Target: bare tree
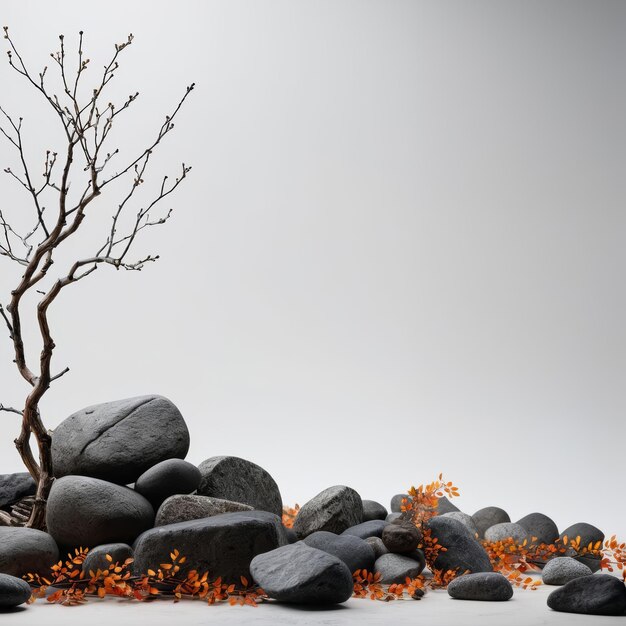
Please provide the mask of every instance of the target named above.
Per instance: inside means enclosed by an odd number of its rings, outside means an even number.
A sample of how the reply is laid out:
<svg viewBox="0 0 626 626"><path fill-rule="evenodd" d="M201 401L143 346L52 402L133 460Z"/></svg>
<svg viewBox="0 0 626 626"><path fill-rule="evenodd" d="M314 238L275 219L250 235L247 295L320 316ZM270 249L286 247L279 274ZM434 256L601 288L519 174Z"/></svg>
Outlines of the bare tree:
<svg viewBox="0 0 626 626"><path fill-rule="evenodd" d="M163 177L148 200L140 203L136 192L143 183L154 151L174 128L174 120L195 85L190 85L172 112L165 119L148 146L115 168L114 164L121 160L119 147L110 147L112 129L119 116L129 109L140 94L134 93L117 106L103 97L118 68L119 57L134 40L131 34L124 43L116 44L111 60L98 75L95 87L83 98L83 83L90 63L83 51L83 32L79 34L76 64L72 71L64 46L64 36L60 36L60 50L51 54L57 74L58 87L55 92L49 85L46 66L37 76L31 73L9 34L8 28L4 27L9 65L35 90L54 113L63 133L63 150L45 152L42 176L38 183L23 140L23 119L9 114L0 106L0 132L17 155L18 171L8 167L3 171L24 191L28 209L22 206L10 208L16 212L11 220L0 203L0 255L23 267L23 275L11 293L7 306L0 305L0 312L12 340L17 370L31 387L22 409L0 405L1 410L21 415L21 431L14 443L26 467L38 485L32 510L26 526L44 528L46 502L53 480L51 437L42 420L39 403L51 384L70 370L65 368L53 373L52 360L55 344L48 320L49 309L63 289L92 275L100 266L109 265L118 270L139 271L160 257L151 255L131 259L130 254L137 237L148 228L165 223L173 211L155 213L156 206L178 188L191 169L184 164L176 178ZM66 250L85 219L90 204L114 181L119 181L109 189L116 194L123 189L116 201L112 193L111 202L115 208L101 244L90 257L75 260L59 273L52 272L55 255L61 246ZM22 322L25 295L34 293L41 295L35 310L41 345L39 361L35 366L27 361ZM29 209L33 218L30 228L21 230L15 225ZM0 524L15 523L7 513L0 512ZM36 441L39 456L37 461L30 445L31 433Z"/></svg>

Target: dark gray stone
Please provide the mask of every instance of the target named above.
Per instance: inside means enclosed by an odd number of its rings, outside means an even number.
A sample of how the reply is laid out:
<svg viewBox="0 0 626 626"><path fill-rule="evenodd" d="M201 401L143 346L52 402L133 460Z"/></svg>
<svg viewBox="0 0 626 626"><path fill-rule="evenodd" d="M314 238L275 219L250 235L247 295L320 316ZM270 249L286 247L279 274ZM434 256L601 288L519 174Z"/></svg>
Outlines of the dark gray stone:
<svg viewBox="0 0 626 626"><path fill-rule="evenodd" d="M387 509L381 504L375 501L369 500L362 500L363 510L363 521L380 520L385 520L388 514Z"/></svg>
<svg viewBox="0 0 626 626"><path fill-rule="evenodd" d="M551 585L563 585L571 581L584 576L588 576L593 573L589 567L581 563L570 557L554 557L547 562L543 569L542 574L542 580L544 584Z"/></svg>
<svg viewBox="0 0 626 626"><path fill-rule="evenodd" d="M591 543L595 546L599 540L601 548L605 538L604 533L596 527L590 524L584 522L580 522L572 525L564 530L560 535L561 541L566 535L570 540L580 538L580 545L586 547ZM572 556L578 561L588 566L594 573L600 570L601 558L590 554L579 556L575 556L574 550L569 550L565 555Z"/></svg>
<svg viewBox="0 0 626 626"><path fill-rule="evenodd" d="M28 573L49 575L51 566L59 560L59 550L55 541L49 534L35 529L16 527L0 527L0 572L16 576L22 576Z"/></svg>
<svg viewBox="0 0 626 626"><path fill-rule="evenodd" d="M421 533L414 524L408 523L402 524L388 524L384 529L381 537L384 544L389 552L401 554L405 554L416 550L422 539Z"/></svg>
<svg viewBox="0 0 626 626"><path fill-rule="evenodd" d="M277 484L268 472L259 466L249 461L234 456L218 456L207 459L198 466L202 477L198 494L247 504L258 510L268 511L282 517L282 498Z"/></svg>
<svg viewBox="0 0 626 626"><path fill-rule="evenodd" d="M208 517L233 512L253 510L251 506L241 503L198 495L193 494L189 495L174 495L169 497L162 503L157 512L154 526L159 526Z"/></svg>
<svg viewBox="0 0 626 626"><path fill-rule="evenodd" d="M288 543L291 544L295 543L299 540L295 532L292 528L289 528L285 527L285 532L287 539Z"/></svg>
<svg viewBox="0 0 626 626"><path fill-rule="evenodd" d="M403 513L398 512L395 512L388 514L386 518L385 519L386 522L391 523L401 518L402 514Z"/></svg>
<svg viewBox="0 0 626 626"><path fill-rule="evenodd" d="M451 512L458 512L461 510L457 506L450 501L445 495L438 499L438 504L436 508L437 514L440 515Z"/></svg>
<svg viewBox="0 0 626 626"><path fill-rule="evenodd" d="M487 529L497 524L512 522L507 512L500 508L494 506L490 506L481 509L472 515L472 519L478 531L479 538L484 538L484 534Z"/></svg>
<svg viewBox="0 0 626 626"><path fill-rule="evenodd" d="M93 570L94 574L97 570L103 571L108 569L116 563L122 564L128 559L133 557L133 552L132 547L124 543L111 543L97 546L89 551L83 563L82 568L87 574ZM108 554L113 560L109 562L106 557Z"/></svg>
<svg viewBox="0 0 626 626"><path fill-rule="evenodd" d="M359 569L366 569L371 572L375 561L375 555L373 550L369 544L364 540L352 535L338 535L325 531L318 531L307 536L303 541L309 546L323 551L333 555L342 560L348 567L352 574Z"/></svg>
<svg viewBox="0 0 626 626"><path fill-rule="evenodd" d="M431 539L437 539L439 544L446 548L446 551L440 551L433 565L436 569L449 570L456 570L460 575L468 570L472 573L483 572L491 572L492 568L489 558L485 550L467 528L457 520L441 516L437 516L426 522L431 531Z"/></svg>
<svg viewBox="0 0 626 626"><path fill-rule="evenodd" d="M185 458L189 447L189 433L181 413L171 401L161 396L149 395L90 406L71 415L54 430L52 438L52 453L55 476L84 475L120 484L130 484L152 466L169 458Z"/></svg>
<svg viewBox="0 0 626 626"><path fill-rule="evenodd" d="M382 537L383 530L388 523L382 520L371 520L349 527L340 534L352 535L364 539L371 537Z"/></svg>
<svg viewBox="0 0 626 626"><path fill-rule="evenodd" d="M404 583L406 578L416 578L423 570L425 566L425 562L424 557L419 561L406 555L388 553L381 556L377 559L374 565L374 571L381 574L380 582L383 584Z"/></svg>
<svg viewBox="0 0 626 626"><path fill-rule="evenodd" d="M451 581L448 586L448 594L453 598L463 600L486 601L506 601L512 598L513 594L513 589L511 584L506 577L499 573L489 572L485 573L476 573L460 576Z"/></svg>
<svg viewBox="0 0 626 626"><path fill-rule="evenodd" d="M250 563L255 556L287 544L287 537L280 518L270 512L253 510L222 514L211 517L162 526L144 532L134 543L134 572L145 572L148 568L157 569L161 563L169 562L169 553L175 548L188 559L181 568L181 575L185 575L191 569L201 572L209 571L213 577L221 576L228 582L238 581L241 575L248 576Z"/></svg>
<svg viewBox="0 0 626 626"><path fill-rule="evenodd" d="M392 497L390 504L390 508L392 513L397 513L401 512L401 507L403 499L410 499L407 493L397 494Z"/></svg>
<svg viewBox="0 0 626 626"><path fill-rule="evenodd" d="M20 499L27 496L35 494L36 488L36 483L28 472L5 474L0 475L0 509L16 502Z"/></svg>
<svg viewBox="0 0 626 626"><path fill-rule="evenodd" d="M626 611L626 588L623 582L616 577L605 574L599 574L575 579L554 591L548 596L547 603L550 608L556 611L594 615L622 616Z"/></svg>
<svg viewBox="0 0 626 626"><path fill-rule="evenodd" d="M361 523L363 515L362 500L356 491L346 486L338 485L326 489L302 506L298 513L294 522L293 528L299 538L303 538L314 532L322 530L333 532L338 534L351 527Z"/></svg>
<svg viewBox="0 0 626 626"><path fill-rule="evenodd" d="M195 466L181 459L175 458L165 460L150 468L139 477L133 488L151 502L155 509L159 507L166 498L178 494L190 494L198 488L201 478L200 470Z"/></svg>
<svg viewBox="0 0 626 626"><path fill-rule="evenodd" d="M518 524L507 522L494 525L486 530L484 536L485 540L491 542L500 542L512 538L516 544L522 544L527 538L530 543L530 538L526 529Z"/></svg>
<svg viewBox="0 0 626 626"><path fill-rule="evenodd" d="M107 543L131 543L139 534L153 526L154 510L151 504L140 494L129 488L101 480L83 476L66 476L55 481L52 487L48 501L46 517L46 523L48 531L59 545L71 548L80 547L92 547Z"/></svg>
<svg viewBox="0 0 626 626"><path fill-rule="evenodd" d="M14 576L0 573L0 609L7 609L15 607L28 601L32 593L29 584L23 580Z"/></svg>
<svg viewBox="0 0 626 626"><path fill-rule="evenodd" d="M389 551L384 544L381 538L375 536L371 536L364 540L370 545L373 550L376 558L377 559L384 554L388 554Z"/></svg>
<svg viewBox="0 0 626 626"><path fill-rule="evenodd" d="M520 519L516 523L524 528L527 532L529 543L536 544L550 544L556 541L559 537L559 532L557 527L553 520L542 513L535 512L527 515ZM532 541L533 536L537 538L536 541Z"/></svg>
<svg viewBox="0 0 626 626"><path fill-rule="evenodd" d="M468 529L474 536L478 534L478 530L471 516L468 514L458 511L452 511L441 515L445 517L449 517L458 521L468 528Z"/></svg>
<svg viewBox="0 0 626 626"><path fill-rule="evenodd" d="M303 541L279 548L255 557L250 565L250 571L255 582L267 593L269 597L282 602L301 604L322 605L330 605L345 602L351 597L353 590L353 581L351 572L342 560L326 552L307 546Z"/></svg>

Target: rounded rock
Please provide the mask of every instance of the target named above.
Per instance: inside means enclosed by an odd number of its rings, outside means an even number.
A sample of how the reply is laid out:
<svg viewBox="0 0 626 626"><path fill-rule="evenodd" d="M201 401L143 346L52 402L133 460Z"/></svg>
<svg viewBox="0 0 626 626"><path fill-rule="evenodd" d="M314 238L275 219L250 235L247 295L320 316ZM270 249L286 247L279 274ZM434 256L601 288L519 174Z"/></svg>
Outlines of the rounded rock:
<svg viewBox="0 0 626 626"><path fill-rule="evenodd" d="M512 598L513 594L513 589L511 584L506 577L499 573L489 572L485 573L476 573L459 576L451 581L448 586L448 594L453 598L462 600L485 601L506 601Z"/></svg>
<svg viewBox="0 0 626 626"><path fill-rule="evenodd" d="M36 491L36 484L31 475L27 472L7 474L0 475L0 508L3 508L16 502L22 498L27 496L34 495Z"/></svg>
<svg viewBox="0 0 626 626"><path fill-rule="evenodd" d="M195 491L200 484L201 476L199 469L192 464L181 459L173 458L160 462L143 473L137 480L134 486L135 490L152 503L156 510L164 500L170 496L180 494L189 494Z"/></svg>
<svg viewBox="0 0 626 626"><path fill-rule="evenodd" d="M404 524L389 524L383 529L382 540L386 548L392 553L405 554L411 552L417 548L422 539L421 534L413 524L406 523Z"/></svg>
<svg viewBox="0 0 626 626"><path fill-rule="evenodd" d="M512 539L517 544L522 544L524 540L529 539L527 530L518 524L508 522L510 523L500 523L490 527L485 532L484 537L487 542L498 542Z"/></svg>
<svg viewBox="0 0 626 626"><path fill-rule="evenodd" d="M25 581L12 575L0 573L0 609L7 609L13 608L26 602L30 599L32 592L29 584Z"/></svg>
<svg viewBox="0 0 626 626"><path fill-rule="evenodd" d="M520 519L516 523L525 529L529 538L529 543L538 544L551 544L559 538L559 531L554 521L550 518L542 513L535 512L527 515ZM531 540L536 536L536 541Z"/></svg>
<svg viewBox="0 0 626 626"><path fill-rule="evenodd" d="M460 522L474 535L478 535L478 530L471 516L468 514L458 511L453 511L446 513L442 514L443 517L448 517L456 520Z"/></svg>
<svg viewBox="0 0 626 626"><path fill-rule="evenodd" d="M132 547L124 543L111 543L97 546L89 551L83 562L82 568L84 572L88 573L92 571L95 573L98 570L102 571L107 570L113 565L117 564L122 564L128 559L133 557L133 552ZM107 555L111 557L111 561L107 560Z"/></svg>
<svg viewBox="0 0 626 626"><path fill-rule="evenodd" d="M381 520L370 520L350 527L341 533L342 534L353 535L362 539L366 539L370 537L382 537L382 533L388 522Z"/></svg>
<svg viewBox="0 0 626 626"><path fill-rule="evenodd" d="M587 546L591 542L594 546L600 541L600 548L604 541L605 537L604 533L598 528L591 524L580 522L572 525L564 530L560 535L561 540L566 536L571 540L580 537L580 546ZM579 556L575 556L571 550L573 558L589 567L594 573L600 570L601 558L592 554L587 554Z"/></svg>
<svg viewBox="0 0 626 626"><path fill-rule="evenodd" d="M550 608L556 611L594 615L601 615L622 616L626 611L626 588L624 584L619 578L606 574L598 574L575 579L554 591L548 596L547 603Z"/></svg>
<svg viewBox="0 0 626 626"><path fill-rule="evenodd" d="M385 520L388 514L387 509L381 504L375 501L369 500L362 500L363 510L363 521L381 520Z"/></svg>
<svg viewBox="0 0 626 626"><path fill-rule="evenodd" d="M381 556L377 559L374 565L374 571L381 573L380 583L385 584L404 583L406 578L415 578L420 575L425 566L425 561L422 554L422 560L417 560L408 556L404 555L388 553Z"/></svg>
<svg viewBox="0 0 626 626"><path fill-rule="evenodd" d="M157 512L154 525L160 526L209 517L226 513L253 510L251 506L237 502L193 494L185 495L180 494L168 497L161 505Z"/></svg>
<svg viewBox="0 0 626 626"><path fill-rule="evenodd" d="M507 512L500 508L494 506L490 506L481 509L472 515L472 519L478 531L479 538L484 538L484 534L487 529L497 524L512 522Z"/></svg>
<svg viewBox="0 0 626 626"><path fill-rule="evenodd" d="M374 549L364 540L352 535L337 535L333 533L325 531L318 531L307 536L303 541L306 545L326 552L342 560L348 567L352 574L359 569L365 569L371 572L375 561Z"/></svg>
<svg viewBox="0 0 626 626"><path fill-rule="evenodd" d="M29 528L0 526L0 572L15 576L22 576L29 573L38 574L46 576L50 574L50 567L59 560L59 550L55 541L48 533L38 530Z"/></svg>
<svg viewBox="0 0 626 626"><path fill-rule="evenodd" d="M376 560L377 559L384 554L388 554L389 552L385 545L380 537L372 536L364 540L370 545L370 547L373 549Z"/></svg>
<svg viewBox="0 0 626 626"><path fill-rule="evenodd" d="M551 585L563 585L571 581L584 576L588 576L593 573L589 567L582 563L570 557L554 557L547 562L543 569L542 574L542 580L544 584Z"/></svg>

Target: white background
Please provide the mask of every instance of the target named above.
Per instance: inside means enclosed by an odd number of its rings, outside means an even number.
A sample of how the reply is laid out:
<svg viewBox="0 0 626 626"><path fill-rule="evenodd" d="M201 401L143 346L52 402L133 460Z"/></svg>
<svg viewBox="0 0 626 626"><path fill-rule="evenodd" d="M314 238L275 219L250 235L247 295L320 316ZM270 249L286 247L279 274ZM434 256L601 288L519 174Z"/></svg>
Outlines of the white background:
<svg viewBox="0 0 626 626"><path fill-rule="evenodd" d="M259 463L277 479L286 503L302 503L330 484L347 484L385 504L393 494L443 473L461 487L460 507L470 513L485 505L503 505L514 520L536 509L552 516L560 527L585 519L611 533L626 534L623 498L626 366L625 216L626 4L618 2L379 1L257 2L86 2L2 1L0 15L35 72L45 65L61 31L71 49L84 28L92 81L116 43L135 33L109 96L121 99L137 89L142 93L113 139L131 157L147 141L189 82L198 86L155 164L149 183L184 160L194 167L187 183L165 208L175 207L173 220L143 237L137 253L160 252L162 260L138 274L104 269L63 293L51 312L57 369L69 365L72 372L53 386L42 405L49 428L84 405L146 393L165 394L181 408L193 436L189 461L230 453ZM59 149L58 120L4 63L0 67L0 100L9 111L22 115L29 156L37 169L46 148ZM71 258L91 255L119 198L103 194L93 208L83 233L55 266L65 271ZM28 388L13 369L10 340L2 330L0 348L0 401L19 406ZM0 472L21 470L12 440L19 430L16 415L0 415ZM30 209L27 199L5 174L0 180L0 208L23 217ZM4 258L0 259L0 301L6 303L20 272ZM0 165L16 165L8 142L0 143ZM39 344L29 343L30 357L37 357Z"/></svg>

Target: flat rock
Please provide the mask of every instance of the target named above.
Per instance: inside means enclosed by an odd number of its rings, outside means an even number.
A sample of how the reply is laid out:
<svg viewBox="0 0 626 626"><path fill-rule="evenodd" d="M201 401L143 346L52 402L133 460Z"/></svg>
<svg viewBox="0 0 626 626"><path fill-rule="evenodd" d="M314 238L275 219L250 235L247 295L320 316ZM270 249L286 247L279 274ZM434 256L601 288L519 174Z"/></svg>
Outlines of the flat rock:
<svg viewBox="0 0 626 626"><path fill-rule="evenodd" d="M422 554L422 560L417 560L406 555L388 553L381 556L377 559L374 565L374 571L381 574L380 582L383 584L404 583L406 578L416 578L423 570L425 566L425 561Z"/></svg>
<svg viewBox="0 0 626 626"><path fill-rule="evenodd" d="M91 571L95 572L99 570L103 571L109 569L110 566L116 563L122 564L128 559L133 557L133 551L130 545L122 543L111 543L97 546L89 551L83 563L82 568L84 572L88 573ZM112 561L108 562L107 555L111 557Z"/></svg>
<svg viewBox="0 0 626 626"><path fill-rule="evenodd" d="M490 506L481 509L472 515L472 519L478 531L479 538L484 538L484 534L487 529L497 524L512 522L507 512L500 508L494 506Z"/></svg>
<svg viewBox="0 0 626 626"><path fill-rule="evenodd" d="M380 520L385 520L388 514L387 509L381 504L375 501L369 500L362 500L363 512L363 521Z"/></svg>
<svg viewBox="0 0 626 626"><path fill-rule="evenodd" d="M384 544L381 538L375 536L371 536L364 540L370 545L373 550L376 558L377 559L384 554L388 554L389 551Z"/></svg>
<svg viewBox="0 0 626 626"><path fill-rule="evenodd" d="M381 538L385 546L389 552L401 554L405 554L416 550L422 539L421 532L417 529L415 525L407 522L403 524L387 524L383 531Z"/></svg>
<svg viewBox="0 0 626 626"><path fill-rule="evenodd" d="M626 611L626 588L623 582L616 577L606 574L597 574L590 576L582 577L571 581L554 591L548 596L547 603L550 608L556 611L594 615L622 616Z"/></svg>
<svg viewBox="0 0 626 626"><path fill-rule="evenodd" d="M493 542L499 542L512 538L516 544L522 544L527 538L530 543L530 538L526 529L518 524L509 522L493 525L485 531L484 537L486 541Z"/></svg>
<svg viewBox="0 0 626 626"><path fill-rule="evenodd" d="M181 568L181 576L194 569L202 573L208 571L212 577L222 576L225 581L233 582L238 581L240 576L248 576L250 563L255 556L287 544L287 537L280 518L270 512L253 510L229 513L157 527L146 531L138 537L134 545L134 557L133 570L138 573L145 572L149 568L156 570L161 563L166 563L170 560L169 553L176 548L187 560Z"/></svg>
<svg viewBox="0 0 626 626"><path fill-rule="evenodd" d="M580 522L572 525L564 530L560 535L560 540L566 536L570 539L575 539L580 536L582 546L586 546L590 543L596 544L599 540L603 544L605 537L603 531L591 524ZM600 570L601 559L596 556L590 554L579 556L575 556L571 554L576 560L588 566L594 573Z"/></svg>
<svg viewBox="0 0 626 626"><path fill-rule="evenodd" d="M154 517L154 510L151 504L140 494L129 488L98 479L82 476L66 476L55 481L52 487L48 501L46 517L46 523L48 531L58 544L71 548L82 546L91 547L108 543L132 543L136 537L153 525Z"/></svg>
<svg viewBox="0 0 626 626"><path fill-rule="evenodd" d="M532 541L533 544L550 544L556 541L559 537L559 531L554 521L544 514L536 512L527 515L515 522L526 530L529 537L529 542L531 542L532 538L536 537L537 541Z"/></svg>
<svg viewBox="0 0 626 626"><path fill-rule="evenodd" d="M371 572L375 561L375 553L371 546L364 540L352 535L348 535L344 534L340 535L325 531L318 531L307 536L303 541L306 544L310 547L318 549L333 555L342 560L348 567L352 574L359 569L366 569Z"/></svg>
<svg viewBox="0 0 626 626"><path fill-rule="evenodd" d="M442 514L442 516L457 520L467 527L470 532L474 535L478 535L478 530L471 515L458 511L450 511Z"/></svg>
<svg viewBox="0 0 626 626"><path fill-rule="evenodd" d="M32 594L30 585L23 580L12 575L0 573L0 609L7 609L15 607L28 601Z"/></svg>
<svg viewBox="0 0 626 626"><path fill-rule="evenodd" d="M352 575L347 565L340 559L326 552L307 546L303 541L279 548L255 557L250 565L250 571L255 582L267 593L269 597L282 602L301 604L322 605L332 605L347 601L353 593L353 582Z"/></svg>
<svg viewBox="0 0 626 626"><path fill-rule="evenodd" d="M254 509L268 511L282 517L282 498L277 484L268 472L259 466L249 461L233 456L218 456L207 459L198 466L202 478L197 492L202 495L243 503L253 507Z"/></svg>
<svg viewBox="0 0 626 626"><path fill-rule="evenodd" d="M169 497L162 503L157 512L154 526L159 526L197 519L199 519L227 513L253 510L252 506L237 502L193 494L189 495L174 495Z"/></svg>
<svg viewBox="0 0 626 626"><path fill-rule="evenodd" d="M382 537L383 530L388 523L382 520L371 520L349 527L340 534L353 535L362 539L366 539L370 537Z"/></svg>
<svg viewBox="0 0 626 626"><path fill-rule="evenodd" d="M22 576L28 573L49 575L51 566L59 560L59 550L55 541L48 533L34 529L18 527L6 527L0 526L0 572L15 576Z"/></svg>
<svg viewBox="0 0 626 626"><path fill-rule="evenodd" d="M293 529L299 538L303 538L316 531L324 530L338 534L351 527L361 523L363 515L362 500L356 491L346 486L339 485L325 489L301 507L294 522Z"/></svg>
<svg viewBox="0 0 626 626"><path fill-rule="evenodd" d="M436 516L427 522L427 526L431 531L431 537L438 540L439 544L446 548L446 551L440 551L434 563L435 569L450 570L456 570L460 575L469 569L469 573L486 572L491 572L493 568L486 552L477 540L465 526L457 520L442 516Z"/></svg>
<svg viewBox="0 0 626 626"><path fill-rule="evenodd" d="M178 494L189 494L193 492L199 487L201 476L199 469L193 464L178 458L172 458L161 462L150 468L139 477L133 488L151 502L155 509L159 507L164 500L170 496Z"/></svg>
<svg viewBox="0 0 626 626"><path fill-rule="evenodd" d="M584 576L588 576L593 573L589 567L582 563L570 557L554 557L547 562L543 569L542 574L542 580L544 584L551 585L563 585L571 581Z"/></svg>
<svg viewBox="0 0 626 626"><path fill-rule="evenodd" d="M4 474L0 475L0 509L16 502L20 499L27 496L35 494L36 488L36 484L31 475L26 471L21 473Z"/></svg>
<svg viewBox="0 0 626 626"><path fill-rule="evenodd" d="M151 467L164 460L171 458L185 458L189 447L189 433L183 417L175 405L169 399L155 395L148 395L90 406L71 415L55 428L52 437L52 453L55 476L82 475L120 484L130 484Z"/></svg>
<svg viewBox="0 0 626 626"><path fill-rule="evenodd" d="M499 573L489 572L484 573L476 573L459 576L450 582L448 586L448 594L453 598L463 600L488 601L508 601L513 595L513 589L511 584L506 577Z"/></svg>

